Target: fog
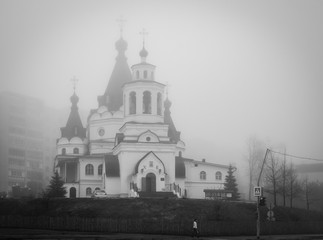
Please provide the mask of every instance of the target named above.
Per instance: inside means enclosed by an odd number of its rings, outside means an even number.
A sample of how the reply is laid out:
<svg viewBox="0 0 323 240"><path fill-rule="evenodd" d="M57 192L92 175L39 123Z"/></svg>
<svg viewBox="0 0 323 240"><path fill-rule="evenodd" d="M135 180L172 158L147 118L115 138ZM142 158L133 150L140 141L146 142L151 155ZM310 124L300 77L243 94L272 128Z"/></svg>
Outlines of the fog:
<svg viewBox="0 0 323 240"><path fill-rule="evenodd" d="M147 61L157 66L156 81L169 84L169 97L172 102L172 117L187 147L186 157L220 163L243 163L247 150L246 141L251 135L264 140L271 146L284 145L288 153L299 156L323 159L323 43L323 1L317 1L183 1L81 1L77 0L63 1L23 1L1 0L0 5L0 91L12 91L42 99L47 105L57 108L66 108L70 106L69 98L73 92L71 80L74 76L79 80L76 91L80 99L79 108L88 115L90 109L97 108L97 96L104 92L114 65L117 53L114 45L121 35L117 21L122 16L126 21L123 28L123 37L128 43L126 54L129 66L140 62L139 52L142 47L142 38L139 33L144 27L149 33L146 39L146 48L149 53Z"/></svg>

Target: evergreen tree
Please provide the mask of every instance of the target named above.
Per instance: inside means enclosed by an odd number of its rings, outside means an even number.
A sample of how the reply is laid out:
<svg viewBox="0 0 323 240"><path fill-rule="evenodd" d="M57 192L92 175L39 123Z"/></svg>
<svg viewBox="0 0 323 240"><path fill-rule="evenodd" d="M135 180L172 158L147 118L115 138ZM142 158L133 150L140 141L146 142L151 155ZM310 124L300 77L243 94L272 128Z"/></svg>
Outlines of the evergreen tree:
<svg viewBox="0 0 323 240"><path fill-rule="evenodd" d="M238 190L235 176L233 174L235 170L235 168L231 165L230 165L228 170L228 174L225 178L224 189L227 190L232 191L232 196L231 200L239 200L240 196L240 192L239 194Z"/></svg>
<svg viewBox="0 0 323 240"><path fill-rule="evenodd" d="M55 173L51 180L50 179L50 183L43 196L49 198L61 197L65 197L65 195L67 192L64 186L64 182L59 175L57 171L55 171Z"/></svg>

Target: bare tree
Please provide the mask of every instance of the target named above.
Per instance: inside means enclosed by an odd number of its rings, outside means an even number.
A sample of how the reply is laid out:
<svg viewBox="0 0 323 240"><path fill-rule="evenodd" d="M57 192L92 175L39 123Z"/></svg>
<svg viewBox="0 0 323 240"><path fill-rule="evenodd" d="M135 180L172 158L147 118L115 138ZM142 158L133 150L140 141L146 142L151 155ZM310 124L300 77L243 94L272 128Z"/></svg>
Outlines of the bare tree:
<svg viewBox="0 0 323 240"><path fill-rule="evenodd" d="M319 183L317 182L309 182L308 177L306 177L303 182L302 187L303 185L303 191L305 196L306 209L309 210L310 210L310 205L316 202L317 201L319 201L319 197L317 196L319 191Z"/></svg>
<svg viewBox="0 0 323 240"><path fill-rule="evenodd" d="M267 186L265 191L272 195L273 195L274 206L277 206L277 200L278 190L281 180L282 169L282 165L279 160L279 158L275 156L275 158L272 153L273 152L270 152L270 156L266 161L265 178L265 182Z"/></svg>
<svg viewBox="0 0 323 240"><path fill-rule="evenodd" d="M249 200L251 200L253 187L256 185L257 179L259 175L265 151L265 148L263 142L253 136L254 137L250 137L247 141L247 145L248 151L247 153L246 160L248 164L248 168L249 186L248 184L249 190Z"/></svg>
<svg viewBox="0 0 323 240"><path fill-rule="evenodd" d="M298 180L298 176L296 171L292 163L291 164L287 173L288 191L288 195L290 199L290 206L292 209L293 205L293 201L300 193L302 189L301 190L301 185L299 181Z"/></svg>
<svg viewBox="0 0 323 240"><path fill-rule="evenodd" d="M279 188L283 198L283 206L286 206L286 200L287 192L286 190L287 186L286 188L287 180L287 168L286 155L284 155L284 159L282 163L281 170L281 184Z"/></svg>

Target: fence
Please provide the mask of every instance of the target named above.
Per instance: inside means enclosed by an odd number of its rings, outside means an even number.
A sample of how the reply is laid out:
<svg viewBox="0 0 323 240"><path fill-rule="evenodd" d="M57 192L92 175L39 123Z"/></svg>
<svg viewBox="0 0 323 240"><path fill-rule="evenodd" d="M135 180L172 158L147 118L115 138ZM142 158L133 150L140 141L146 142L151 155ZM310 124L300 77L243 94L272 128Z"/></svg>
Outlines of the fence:
<svg viewBox="0 0 323 240"><path fill-rule="evenodd" d="M124 219L102 218L94 218L67 216L54 217L42 216L29 216L12 215L8 216L0 216L0 227L23 228L57 230L62 230L88 232L130 233L162 234L183 235L191 235L192 225L190 220L179 222L174 222L163 219L146 220L144 219ZM214 221L208 221L204 220L199 222L199 229L202 236L231 235L255 235L256 231L256 222L236 222ZM323 222L263 222L261 225L261 235L284 234L316 234L323 233Z"/></svg>

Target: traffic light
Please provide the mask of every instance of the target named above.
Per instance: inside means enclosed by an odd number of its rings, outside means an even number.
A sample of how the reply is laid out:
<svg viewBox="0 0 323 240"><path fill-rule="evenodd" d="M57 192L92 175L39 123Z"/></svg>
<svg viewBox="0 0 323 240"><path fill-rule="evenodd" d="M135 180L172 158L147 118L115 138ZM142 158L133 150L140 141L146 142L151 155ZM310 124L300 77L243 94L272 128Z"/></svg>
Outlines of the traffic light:
<svg viewBox="0 0 323 240"><path fill-rule="evenodd" d="M265 206L266 204L266 197L260 197L259 202L260 207L261 206Z"/></svg>

